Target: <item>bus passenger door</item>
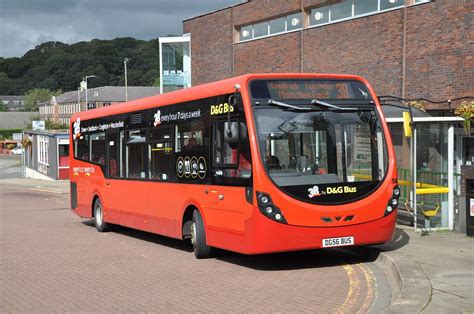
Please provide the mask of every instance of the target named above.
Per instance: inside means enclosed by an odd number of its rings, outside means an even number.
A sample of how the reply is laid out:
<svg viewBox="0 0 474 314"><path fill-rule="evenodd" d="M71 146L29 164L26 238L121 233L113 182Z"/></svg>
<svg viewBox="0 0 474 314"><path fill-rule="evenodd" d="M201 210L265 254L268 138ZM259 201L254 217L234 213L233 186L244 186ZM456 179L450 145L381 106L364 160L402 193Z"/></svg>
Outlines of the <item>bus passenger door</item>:
<svg viewBox="0 0 474 314"><path fill-rule="evenodd" d="M239 122L235 117L230 123L227 121L216 121L213 125L213 162L211 174L213 183L207 191L209 200L209 210L207 214L207 223L209 227L215 227L221 230L227 230L233 232L244 232L244 222L251 216L252 205L246 201L246 187L250 187L252 183L251 160L246 126L244 122Z"/></svg>
<svg viewBox="0 0 474 314"><path fill-rule="evenodd" d="M119 132L116 130L106 130L106 157L105 188L102 196L105 209L104 211L108 221L117 221L120 210L120 202L121 198L119 189L120 181L118 181L120 175L119 170L120 160L121 142L119 138Z"/></svg>

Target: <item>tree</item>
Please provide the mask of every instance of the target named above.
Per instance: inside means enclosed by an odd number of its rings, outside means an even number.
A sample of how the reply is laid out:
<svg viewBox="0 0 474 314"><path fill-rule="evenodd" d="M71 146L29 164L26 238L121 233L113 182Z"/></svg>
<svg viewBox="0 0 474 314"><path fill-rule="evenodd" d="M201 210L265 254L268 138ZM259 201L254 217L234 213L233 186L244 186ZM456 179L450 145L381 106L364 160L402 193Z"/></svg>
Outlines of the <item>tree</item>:
<svg viewBox="0 0 474 314"><path fill-rule="evenodd" d="M58 42L46 42L29 51L21 58L0 58L0 95L21 95L34 88L39 88L53 90L60 89L64 91L72 91L77 89L82 78L87 75L98 75L94 80L89 81L89 88L101 85L115 86L124 84L124 58L130 58L130 62L127 64L129 73L128 82L129 86L151 86L159 75L159 41L155 39L147 41L130 38L118 38L111 40L101 40L95 39L88 42L81 42L69 45Z"/></svg>
<svg viewBox="0 0 474 314"><path fill-rule="evenodd" d="M46 102L50 100L52 96L56 96L61 94L61 90L53 91L43 88L36 88L29 91L25 94L25 106L27 111L38 111L38 104Z"/></svg>

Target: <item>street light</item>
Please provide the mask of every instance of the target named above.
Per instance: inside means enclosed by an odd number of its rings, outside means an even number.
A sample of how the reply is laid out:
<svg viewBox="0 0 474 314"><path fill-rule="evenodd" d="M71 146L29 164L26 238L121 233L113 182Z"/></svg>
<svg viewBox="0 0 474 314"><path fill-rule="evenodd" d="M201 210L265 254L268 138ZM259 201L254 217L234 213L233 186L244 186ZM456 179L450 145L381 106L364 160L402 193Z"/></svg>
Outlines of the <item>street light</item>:
<svg viewBox="0 0 474 314"><path fill-rule="evenodd" d="M128 101L128 94L127 77L127 63L130 59L129 58L125 58L124 61L125 78L125 100Z"/></svg>
<svg viewBox="0 0 474 314"><path fill-rule="evenodd" d="M85 98L86 106L86 110L90 109L88 108L88 86L87 81L89 78L93 78L97 76L95 75L91 75L87 76L82 80L85 81L85 85L86 93Z"/></svg>
<svg viewBox="0 0 474 314"><path fill-rule="evenodd" d="M81 87L78 87L78 102L76 107L76 111L75 109L74 113L82 111L81 110L80 101L80 97Z"/></svg>

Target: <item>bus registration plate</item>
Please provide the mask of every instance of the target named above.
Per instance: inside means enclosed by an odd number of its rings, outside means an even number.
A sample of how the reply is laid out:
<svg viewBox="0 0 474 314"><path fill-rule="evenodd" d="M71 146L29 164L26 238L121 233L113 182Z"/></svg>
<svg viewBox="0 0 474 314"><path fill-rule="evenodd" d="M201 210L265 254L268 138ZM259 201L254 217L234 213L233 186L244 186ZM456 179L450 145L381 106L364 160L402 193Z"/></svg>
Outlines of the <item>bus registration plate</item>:
<svg viewBox="0 0 474 314"><path fill-rule="evenodd" d="M322 242L323 247L332 247L347 246L354 245L354 237L352 236L349 236L345 237L331 238L323 239Z"/></svg>

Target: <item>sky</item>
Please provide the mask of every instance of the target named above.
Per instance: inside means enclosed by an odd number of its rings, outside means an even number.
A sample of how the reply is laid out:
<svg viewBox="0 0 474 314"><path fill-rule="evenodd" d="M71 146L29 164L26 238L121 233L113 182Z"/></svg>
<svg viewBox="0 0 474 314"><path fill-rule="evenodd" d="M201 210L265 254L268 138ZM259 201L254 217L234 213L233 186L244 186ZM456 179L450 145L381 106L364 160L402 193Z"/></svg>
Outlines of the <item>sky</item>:
<svg viewBox="0 0 474 314"><path fill-rule="evenodd" d="M130 37L146 40L162 36L182 34L182 21L189 18L241 2L243 0L0 0L0 57L21 57L29 50L44 42L51 41L58 41L70 44L81 41L87 41L95 38L100 39L110 39L120 37Z"/></svg>

